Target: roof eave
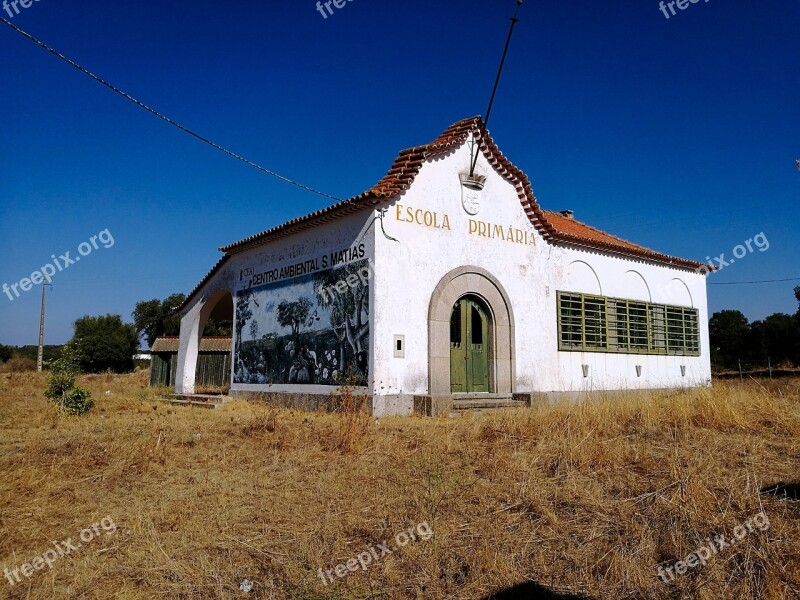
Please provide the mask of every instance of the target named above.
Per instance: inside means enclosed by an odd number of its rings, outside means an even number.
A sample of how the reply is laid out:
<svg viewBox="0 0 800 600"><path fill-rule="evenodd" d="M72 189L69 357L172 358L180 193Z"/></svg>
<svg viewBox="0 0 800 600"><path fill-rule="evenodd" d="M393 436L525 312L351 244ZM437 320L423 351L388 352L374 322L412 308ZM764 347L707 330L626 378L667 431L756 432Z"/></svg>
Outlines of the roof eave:
<svg viewBox="0 0 800 600"><path fill-rule="evenodd" d="M628 248L611 244L606 244L599 242L591 242L569 234L559 234L554 238L554 242L591 249L597 251L602 251L628 257L647 261L662 265L682 268L688 270L702 272L704 266L706 271L710 271L715 269L704 263L658 253L654 251L646 252L637 252Z"/></svg>
<svg viewBox="0 0 800 600"><path fill-rule="evenodd" d="M348 199L231 244L218 248L225 254L188 296L178 311L183 311L205 284L233 255L252 248L328 222L338 217L345 216L388 202L404 193L412 184L425 161L459 147L472 135L488 163L501 177L514 186L522 206L533 226L546 241L553 243L561 241L591 248L649 260L658 263L698 270L704 266L709 271L714 269L708 265L665 255L644 248L639 252L612 244L596 243L561 232L548 219L544 211L539 205L527 175L502 154L490 136L480 116L476 116L453 123L435 140L429 144L401 150L386 175L370 189Z"/></svg>

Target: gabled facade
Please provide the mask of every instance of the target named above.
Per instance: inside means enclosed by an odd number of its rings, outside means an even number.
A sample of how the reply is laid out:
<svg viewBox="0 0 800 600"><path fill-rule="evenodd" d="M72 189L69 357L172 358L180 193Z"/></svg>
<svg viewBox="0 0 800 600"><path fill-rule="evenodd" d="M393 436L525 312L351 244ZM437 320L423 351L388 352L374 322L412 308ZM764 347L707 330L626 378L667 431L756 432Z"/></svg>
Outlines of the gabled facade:
<svg viewBox="0 0 800 600"><path fill-rule="evenodd" d="M207 318L222 307L234 306L231 393L264 393L286 403L321 404L344 378L368 395L375 414L439 413L455 400L532 401L547 395L596 391L707 385L710 381L705 274L707 265L655 252L599 231L565 214L541 210L526 176L501 154L478 117L455 123L432 143L402 151L386 177L365 193L226 247L224 255L184 304L176 387L179 393L192 393L199 335ZM476 150L479 156L471 178L470 164Z"/></svg>

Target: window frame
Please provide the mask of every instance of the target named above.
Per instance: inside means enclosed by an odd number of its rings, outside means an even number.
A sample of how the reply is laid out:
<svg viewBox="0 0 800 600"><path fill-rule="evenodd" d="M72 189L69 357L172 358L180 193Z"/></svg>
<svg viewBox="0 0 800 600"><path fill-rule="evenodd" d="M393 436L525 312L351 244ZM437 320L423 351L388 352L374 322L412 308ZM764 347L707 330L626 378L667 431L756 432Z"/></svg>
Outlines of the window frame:
<svg viewBox="0 0 800 600"><path fill-rule="evenodd" d="M618 354L633 354L700 357L701 351L699 321L699 310L691 307L664 304L575 292L558 290L556 294L557 338L558 350L566 352L594 352ZM587 328L587 300L591 308ZM596 311L599 306L603 307L601 315ZM680 324L680 333L676 329Z"/></svg>

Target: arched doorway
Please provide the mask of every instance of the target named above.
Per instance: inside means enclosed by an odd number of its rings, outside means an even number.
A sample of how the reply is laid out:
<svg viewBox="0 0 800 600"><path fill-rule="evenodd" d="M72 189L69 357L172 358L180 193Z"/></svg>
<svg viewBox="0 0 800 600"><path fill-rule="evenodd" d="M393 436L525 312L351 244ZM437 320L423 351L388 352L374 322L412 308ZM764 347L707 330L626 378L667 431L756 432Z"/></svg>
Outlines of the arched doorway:
<svg viewBox="0 0 800 600"><path fill-rule="evenodd" d="M459 299L453 307L450 322L450 384L452 393L490 392L489 374L490 354L490 313L484 302L479 297L470 294Z"/></svg>
<svg viewBox="0 0 800 600"><path fill-rule="evenodd" d="M195 393L212 394L228 393L231 383L232 361L232 338L234 307L232 294L225 289L221 297L212 308L206 321L200 323L198 330L200 334L198 341L198 354L195 372Z"/></svg>
<svg viewBox="0 0 800 600"><path fill-rule="evenodd" d="M475 266L464 266L452 270L439 281L432 294L429 309L429 395L439 397L457 394L484 393L510 395L514 393L515 363L514 317L508 294L498 280L485 269Z"/></svg>

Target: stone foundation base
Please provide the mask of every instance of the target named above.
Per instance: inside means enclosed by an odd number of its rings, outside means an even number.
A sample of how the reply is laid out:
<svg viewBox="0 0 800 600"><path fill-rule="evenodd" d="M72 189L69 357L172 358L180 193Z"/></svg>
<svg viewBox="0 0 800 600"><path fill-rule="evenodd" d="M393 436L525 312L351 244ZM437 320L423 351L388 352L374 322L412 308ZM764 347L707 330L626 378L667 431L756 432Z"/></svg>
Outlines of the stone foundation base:
<svg viewBox="0 0 800 600"><path fill-rule="evenodd" d="M644 390L627 390L556 392L536 392L516 393L508 395L485 394L425 395L397 394L391 395L370 395L355 393L354 397L359 401L361 409L377 417L420 415L425 416L447 416L464 409L474 408L483 409L521 407L546 407L564 403L573 403L605 399L611 397L645 395L653 393L662 394L676 392L680 388L670 389ZM261 402L278 407L310 411L333 412L339 408L339 398L330 394L293 392L256 392L232 390L229 396L250 401Z"/></svg>
<svg viewBox="0 0 800 600"><path fill-rule="evenodd" d="M286 392L256 392L231 390L229 395L235 398L249 401L266 403L272 406L308 411L333 412L339 408L339 398L330 394ZM372 401L372 396L360 394L354 394L354 400L364 410L371 413Z"/></svg>

